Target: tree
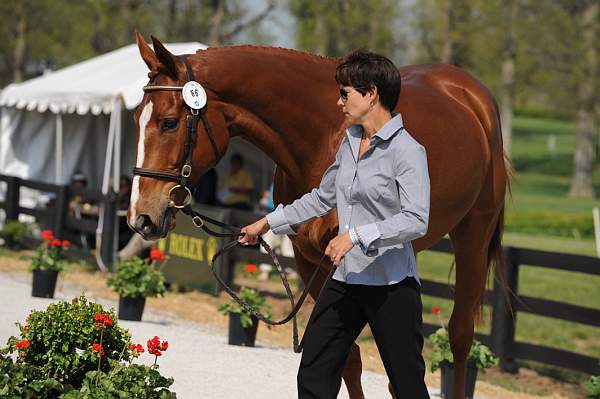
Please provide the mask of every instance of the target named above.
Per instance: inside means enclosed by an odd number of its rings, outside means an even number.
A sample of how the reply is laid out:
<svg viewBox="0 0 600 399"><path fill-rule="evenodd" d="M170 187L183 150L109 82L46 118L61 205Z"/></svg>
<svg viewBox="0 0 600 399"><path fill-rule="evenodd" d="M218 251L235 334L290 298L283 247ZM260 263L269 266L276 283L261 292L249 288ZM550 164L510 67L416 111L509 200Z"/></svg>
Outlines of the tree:
<svg viewBox="0 0 600 399"><path fill-rule="evenodd" d="M298 48L331 56L341 56L359 48L363 48L385 54L394 60L398 54L404 47L394 27L400 11L397 2L390 0L373 0L368 2L356 0L325 0L321 1L305 0L289 0L290 13L297 19L296 42Z"/></svg>
<svg viewBox="0 0 600 399"><path fill-rule="evenodd" d="M254 15L249 17L250 12L239 0L202 0L198 1L186 0L169 0L166 12L168 22L165 28L167 40L201 40L212 46L231 43L235 40L236 36L247 30L255 28L263 21L271 15L276 5L276 0L266 0L264 8Z"/></svg>
<svg viewBox="0 0 600 399"><path fill-rule="evenodd" d="M593 167L596 156L596 124L597 96L596 91L598 87L597 75L600 71L598 67L598 50L596 41L598 37L598 26L600 22L600 2L596 0L587 0L577 12L580 25L582 42L582 56L581 60L582 72L577 85L576 148L574 158L574 173L569 193L569 197L580 198L591 198L595 196L592 180Z"/></svg>

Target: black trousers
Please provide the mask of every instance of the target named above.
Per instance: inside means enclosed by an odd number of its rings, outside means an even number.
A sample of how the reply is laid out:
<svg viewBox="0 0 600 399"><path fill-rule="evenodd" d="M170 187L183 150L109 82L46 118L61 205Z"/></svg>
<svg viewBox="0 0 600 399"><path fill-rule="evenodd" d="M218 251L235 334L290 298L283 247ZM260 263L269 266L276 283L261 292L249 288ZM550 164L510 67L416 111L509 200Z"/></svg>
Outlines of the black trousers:
<svg viewBox="0 0 600 399"><path fill-rule="evenodd" d="M371 329L387 374L397 397L401 399L424 399L429 397L424 381L425 367L422 355L423 337L421 329L422 321L422 305L419 285L414 278L409 277L398 283L387 286L372 286L347 284L331 279L326 284L314 311L313 321L306 332L304 347L297 379L299 398L336 399L341 386L342 372L351 346L368 322Z"/></svg>

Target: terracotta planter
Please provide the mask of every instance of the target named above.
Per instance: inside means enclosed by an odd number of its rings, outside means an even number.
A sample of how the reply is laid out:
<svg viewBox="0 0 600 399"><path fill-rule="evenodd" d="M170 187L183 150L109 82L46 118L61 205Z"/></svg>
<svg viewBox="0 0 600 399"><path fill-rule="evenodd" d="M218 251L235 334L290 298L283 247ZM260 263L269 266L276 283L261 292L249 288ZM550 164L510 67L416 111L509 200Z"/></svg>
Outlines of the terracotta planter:
<svg viewBox="0 0 600 399"><path fill-rule="evenodd" d="M228 341L230 345L236 345L254 347L258 325L258 320L255 316L251 316L252 320L252 325L247 328L242 327L240 320L242 315L239 313L229 313L229 341Z"/></svg>
<svg viewBox="0 0 600 399"><path fill-rule="evenodd" d="M53 298L57 281L58 271L52 270L34 270L32 274L33 274L32 286L32 296L35 297L49 298Z"/></svg>
<svg viewBox="0 0 600 399"><path fill-rule="evenodd" d="M141 321L144 309L146 297L141 296L135 297L119 297L118 319L122 320L137 321Z"/></svg>
<svg viewBox="0 0 600 399"><path fill-rule="evenodd" d="M441 397L447 399L453 399L454 372L453 363L442 362L440 369L441 369ZM465 377L465 394L467 399L472 399L474 395L475 385L478 371L474 361L468 361Z"/></svg>

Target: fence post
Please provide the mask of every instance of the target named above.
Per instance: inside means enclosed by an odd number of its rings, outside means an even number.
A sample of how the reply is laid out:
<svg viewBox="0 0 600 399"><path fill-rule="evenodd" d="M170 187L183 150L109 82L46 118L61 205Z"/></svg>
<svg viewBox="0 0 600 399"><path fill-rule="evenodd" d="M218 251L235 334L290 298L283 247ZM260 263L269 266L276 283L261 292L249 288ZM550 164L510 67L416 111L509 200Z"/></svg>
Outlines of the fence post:
<svg viewBox="0 0 600 399"><path fill-rule="evenodd" d="M6 206L5 210L6 214L6 221L18 220L19 212L20 183L20 178L13 176L7 176L6 182L7 184L6 198L5 199Z"/></svg>
<svg viewBox="0 0 600 399"><path fill-rule="evenodd" d="M518 366L511 355L511 350L515 340L516 316L516 311L513 306L514 302L513 295L517 295L518 289L518 275L519 269L518 258L516 252L517 249L512 247L503 247L507 283L510 290L508 303L504 291L497 279L495 279L493 305L493 313L491 337L492 347L500 359L500 368L503 372L518 373Z"/></svg>
<svg viewBox="0 0 600 399"><path fill-rule="evenodd" d="M63 232L66 222L67 213L68 209L69 193L69 189L66 185L57 186L56 192L55 211L53 227L54 233L56 237L63 237Z"/></svg>
<svg viewBox="0 0 600 399"><path fill-rule="evenodd" d="M116 229L117 224L116 219L117 197L115 193L111 190L103 197L104 207L103 222L101 238L101 251L100 255L103 262L106 267L111 271L116 259L115 236L118 233Z"/></svg>

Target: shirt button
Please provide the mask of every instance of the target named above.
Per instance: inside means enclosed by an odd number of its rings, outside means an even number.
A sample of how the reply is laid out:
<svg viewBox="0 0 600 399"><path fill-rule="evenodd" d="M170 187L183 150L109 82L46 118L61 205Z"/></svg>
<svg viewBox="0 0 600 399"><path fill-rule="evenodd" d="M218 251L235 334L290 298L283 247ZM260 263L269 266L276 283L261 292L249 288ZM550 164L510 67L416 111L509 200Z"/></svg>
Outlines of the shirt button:
<svg viewBox="0 0 600 399"><path fill-rule="evenodd" d="M349 227L349 225L345 225L345 228L348 229Z"/></svg>
<svg viewBox="0 0 600 399"><path fill-rule="evenodd" d="M348 208L351 209L352 207L352 205L349 205Z"/></svg>
<svg viewBox="0 0 600 399"><path fill-rule="evenodd" d="M348 189L351 189L351 186L348 186Z"/></svg>

